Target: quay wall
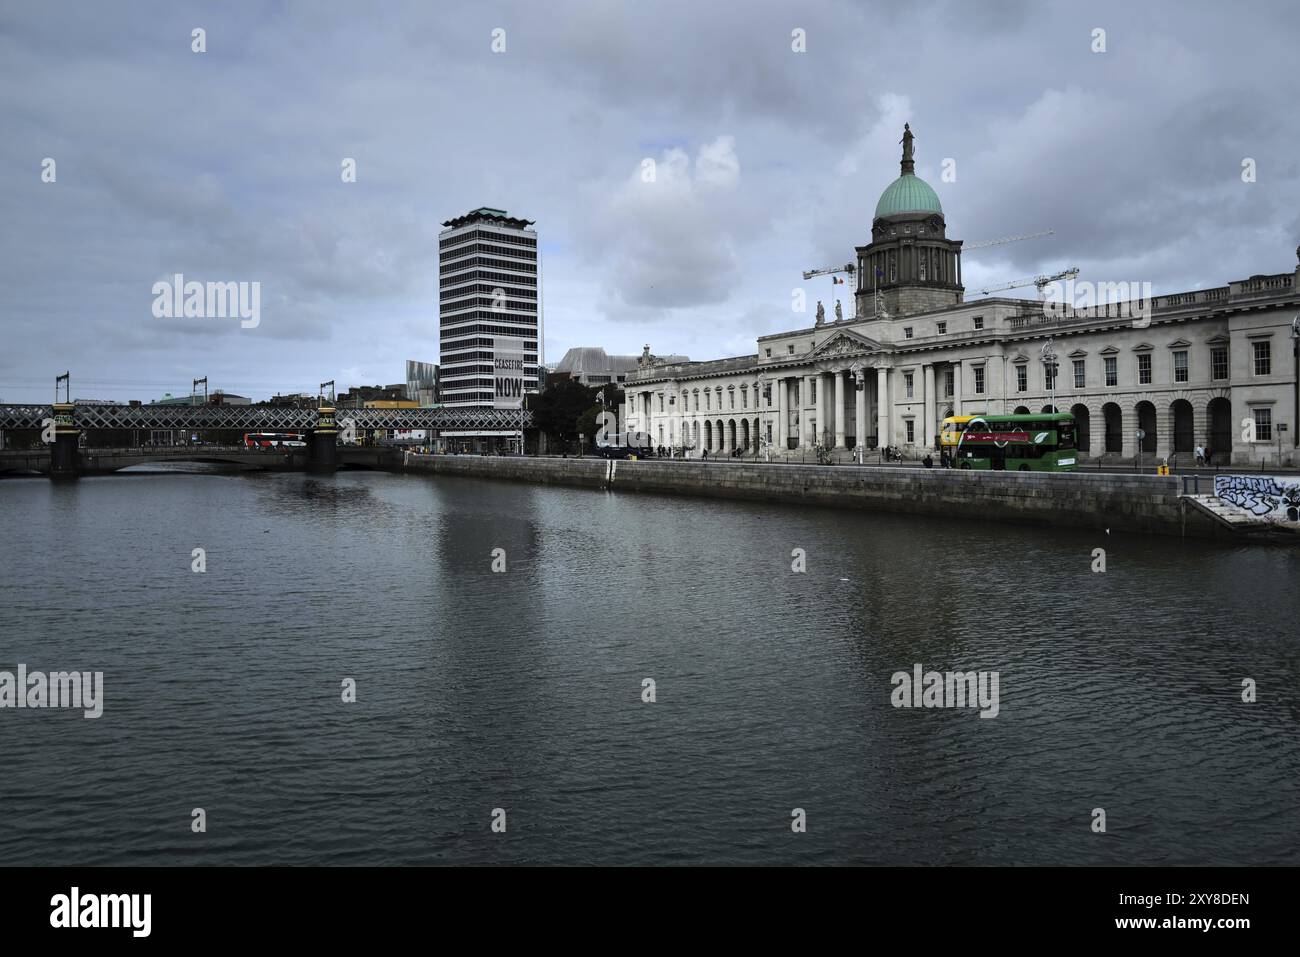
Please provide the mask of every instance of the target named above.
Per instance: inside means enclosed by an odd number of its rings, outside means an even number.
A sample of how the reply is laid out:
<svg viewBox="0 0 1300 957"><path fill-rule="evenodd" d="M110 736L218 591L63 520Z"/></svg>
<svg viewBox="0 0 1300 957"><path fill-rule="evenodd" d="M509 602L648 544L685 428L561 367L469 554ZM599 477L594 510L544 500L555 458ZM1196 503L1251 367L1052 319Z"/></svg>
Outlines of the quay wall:
<svg viewBox="0 0 1300 957"><path fill-rule="evenodd" d="M1241 539L1180 499L1181 481L1175 476L1075 473L1002 472L869 466L832 466L655 460L643 461L408 454L403 467L408 471L593 488L883 510L913 514L1058 526L1105 528L1115 531Z"/></svg>

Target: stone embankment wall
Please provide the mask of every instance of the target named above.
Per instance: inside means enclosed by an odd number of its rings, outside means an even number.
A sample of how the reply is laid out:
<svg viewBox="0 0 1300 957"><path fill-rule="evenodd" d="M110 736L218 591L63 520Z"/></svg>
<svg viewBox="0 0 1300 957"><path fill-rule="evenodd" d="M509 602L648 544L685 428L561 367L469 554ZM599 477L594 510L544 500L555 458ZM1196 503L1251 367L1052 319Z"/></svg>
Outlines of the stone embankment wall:
<svg viewBox="0 0 1300 957"><path fill-rule="evenodd" d="M595 488L872 509L964 519L991 520L1048 525L1109 528L1112 532L1136 532L1241 539L1180 499L1181 479L1148 475L972 471L918 468L794 465L685 461L609 461L593 458L578 459L437 455L408 455L403 467L410 471Z"/></svg>

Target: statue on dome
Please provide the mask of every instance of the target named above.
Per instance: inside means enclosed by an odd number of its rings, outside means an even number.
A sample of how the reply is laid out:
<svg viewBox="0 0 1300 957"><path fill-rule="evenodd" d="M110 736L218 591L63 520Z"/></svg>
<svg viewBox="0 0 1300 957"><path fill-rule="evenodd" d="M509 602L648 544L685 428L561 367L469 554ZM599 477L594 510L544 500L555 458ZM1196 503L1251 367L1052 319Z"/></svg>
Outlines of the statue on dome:
<svg viewBox="0 0 1300 957"><path fill-rule="evenodd" d="M902 158L904 162L909 162L913 160L914 156L914 148L913 146L914 136L910 130L910 123L905 123L904 133L901 142L903 146L903 151Z"/></svg>
<svg viewBox="0 0 1300 957"><path fill-rule="evenodd" d="M820 326L824 324L825 320L825 309L820 299L817 303L815 323L816 326Z"/></svg>

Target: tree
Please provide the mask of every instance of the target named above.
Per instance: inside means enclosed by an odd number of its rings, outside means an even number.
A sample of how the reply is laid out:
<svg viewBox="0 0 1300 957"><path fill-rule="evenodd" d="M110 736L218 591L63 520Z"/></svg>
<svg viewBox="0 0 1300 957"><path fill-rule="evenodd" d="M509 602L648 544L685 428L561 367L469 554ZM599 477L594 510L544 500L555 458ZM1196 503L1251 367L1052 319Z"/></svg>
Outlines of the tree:
<svg viewBox="0 0 1300 957"><path fill-rule="evenodd" d="M579 421L582 416L596 406L597 390L588 387L573 379L566 379L548 387L531 401L535 426L548 435L561 441L575 438L581 430Z"/></svg>

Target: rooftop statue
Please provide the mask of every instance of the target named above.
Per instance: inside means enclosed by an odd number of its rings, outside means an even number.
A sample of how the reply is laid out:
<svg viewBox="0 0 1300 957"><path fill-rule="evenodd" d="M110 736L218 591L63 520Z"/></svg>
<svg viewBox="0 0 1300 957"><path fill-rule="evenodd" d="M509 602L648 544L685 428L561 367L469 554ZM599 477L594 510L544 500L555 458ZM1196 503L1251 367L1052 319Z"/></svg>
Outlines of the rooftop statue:
<svg viewBox="0 0 1300 957"><path fill-rule="evenodd" d="M815 324L819 326L825 323L825 311L821 300L817 300L817 304Z"/></svg>
<svg viewBox="0 0 1300 957"><path fill-rule="evenodd" d="M903 146L903 153L902 158L904 162L909 162L913 160L914 156L914 149L913 144L914 140L914 136L910 130L910 123L905 123L904 133L901 142Z"/></svg>

